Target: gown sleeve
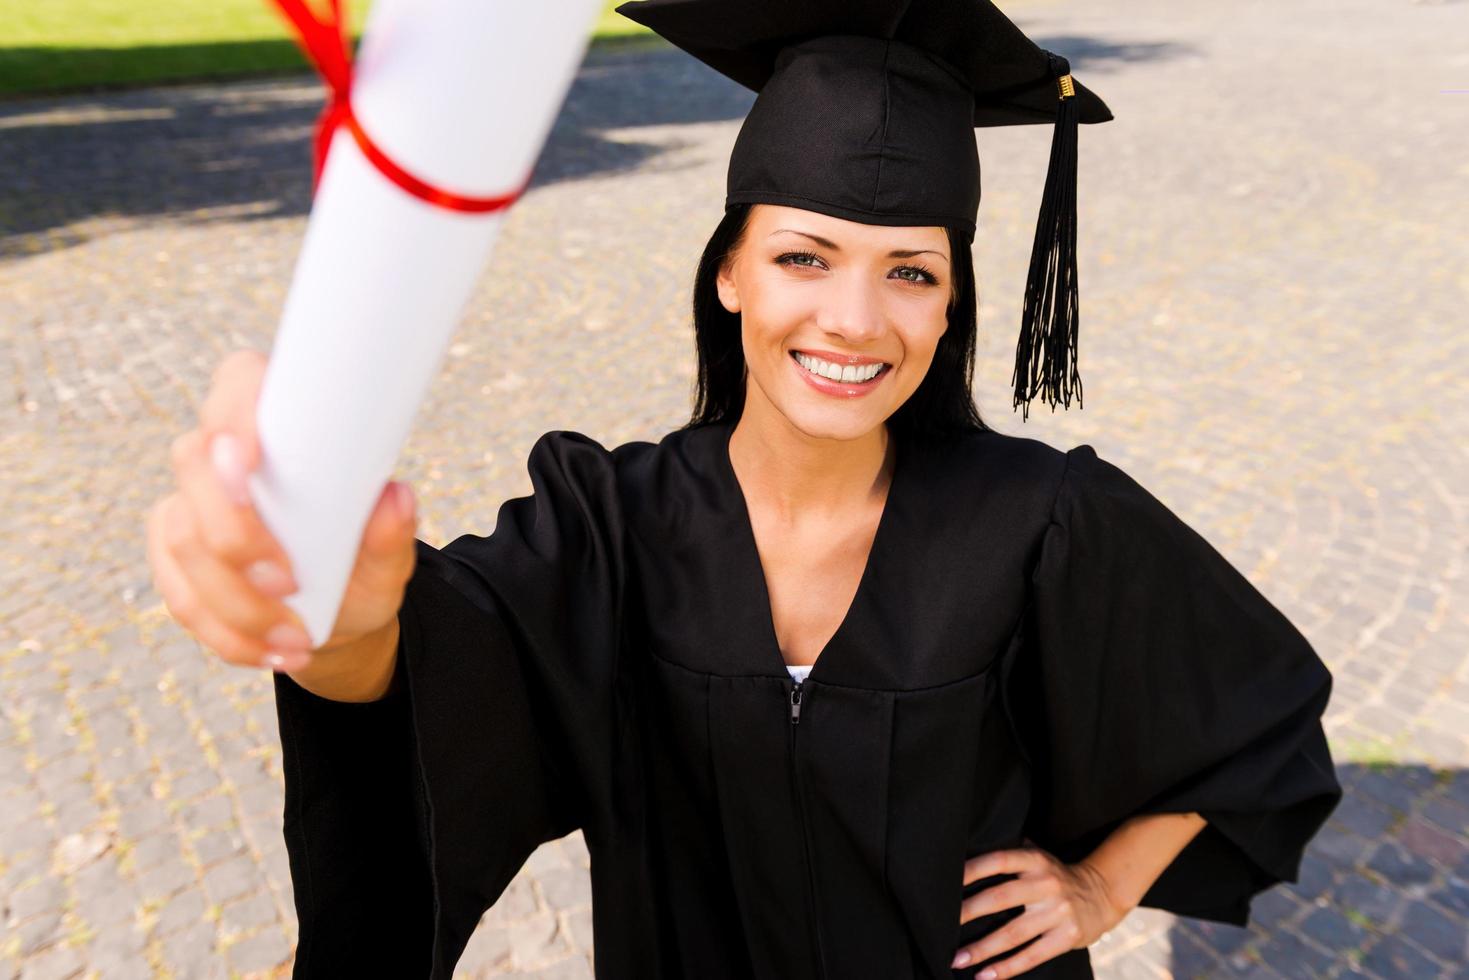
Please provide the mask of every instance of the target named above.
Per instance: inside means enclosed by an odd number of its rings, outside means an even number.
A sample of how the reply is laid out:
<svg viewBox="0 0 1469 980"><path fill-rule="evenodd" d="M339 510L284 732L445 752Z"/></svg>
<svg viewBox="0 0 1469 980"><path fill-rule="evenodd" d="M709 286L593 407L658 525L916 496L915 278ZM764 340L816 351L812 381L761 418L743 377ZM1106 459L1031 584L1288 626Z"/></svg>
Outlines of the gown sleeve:
<svg viewBox="0 0 1469 980"><path fill-rule="evenodd" d="M281 673L274 676L285 780L284 832L300 929L293 977L384 976L448 978L481 917L538 846L583 826L591 837L595 803L608 797L619 712L615 695L623 572L622 522L612 452L576 432L549 432L537 441L528 458L533 494L505 501L490 536L463 535L439 550L417 539L416 562L398 615L400 632L394 679L385 698L367 703L336 702L315 696Z"/></svg>
<svg viewBox="0 0 1469 980"><path fill-rule="evenodd" d="M1084 444L1066 453L1066 467L1032 576L1033 656L1025 658L1033 699L1021 712L1034 784L1027 836L1065 862L1081 860L1127 818L1146 813L1199 812L1208 822L1156 880L1139 904L1197 918L1246 925L1253 895L1281 881L1297 881L1303 850L1342 797L1321 723L1333 678L1302 633L1211 545L1129 476Z"/></svg>

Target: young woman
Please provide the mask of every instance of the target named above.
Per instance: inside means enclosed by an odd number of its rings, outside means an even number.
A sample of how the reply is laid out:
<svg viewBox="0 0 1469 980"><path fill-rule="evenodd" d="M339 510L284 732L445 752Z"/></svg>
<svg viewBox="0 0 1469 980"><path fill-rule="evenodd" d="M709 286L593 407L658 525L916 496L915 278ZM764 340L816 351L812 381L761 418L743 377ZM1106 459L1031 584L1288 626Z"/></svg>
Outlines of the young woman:
<svg viewBox="0 0 1469 980"><path fill-rule="evenodd" d="M212 650L234 663L274 666L286 782L285 832L301 929L295 976L449 976L475 925L539 844L581 828L591 856L596 972L602 978L1091 977L1087 947L1138 904L1242 925L1259 890L1296 876L1304 847L1341 797L1320 723L1332 677L1302 635L1220 554L1131 478L1084 445L1065 451L985 427L970 396L976 325L971 255L977 167L947 135L981 116L973 75L953 101L962 56L848 26L779 48L731 162L731 199L695 275L694 320L698 360L693 419L661 439L606 448L579 432L547 432L528 456L533 494L504 502L491 535L465 535L438 549L417 539L406 487L391 485L374 513L331 641L312 652L290 641L289 562L238 491L259 453L251 423L262 358L237 356L219 373L200 426L174 446L181 486L150 517L150 555L168 608ZM987 4L980 20L908 22L909 37L1025 40ZM801 155L780 155L812 129L822 103L847 107ZM907 139L960 162L959 177L902 147ZM1038 55L1017 69L1052 84L1055 60ZM711 52L668 20L659 31L694 52ZM1046 372L1056 378L1057 346L1045 335ZM748 81L748 65L706 58ZM904 130L927 111L940 124Z"/></svg>

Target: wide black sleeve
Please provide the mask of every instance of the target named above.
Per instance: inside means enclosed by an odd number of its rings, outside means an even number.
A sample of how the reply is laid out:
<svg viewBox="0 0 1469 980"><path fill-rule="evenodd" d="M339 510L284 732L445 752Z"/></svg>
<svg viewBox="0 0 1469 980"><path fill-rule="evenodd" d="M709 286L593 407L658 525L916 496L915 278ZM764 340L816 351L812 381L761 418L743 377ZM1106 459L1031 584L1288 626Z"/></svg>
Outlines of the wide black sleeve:
<svg viewBox="0 0 1469 980"><path fill-rule="evenodd" d="M1302 633L1209 543L1128 475L1084 445L1071 450L1033 573L1033 654L1024 666L1032 696L1016 724L1028 731L1034 792L1027 833L1033 841L1069 863L1084 857L1126 818L1145 813L1198 812L1208 823L1147 891L1140 904L1188 916L1246 925L1253 895L1281 881L1296 881L1303 850L1342 797L1321 723L1333 677Z"/></svg>
<svg viewBox="0 0 1469 980"><path fill-rule="evenodd" d="M284 830L300 926L294 978L363 975L448 978L475 927L537 846L583 826L591 837L598 807L611 797L611 762L621 717L616 692L623 584L622 520L612 453L579 432L550 432L537 441L528 458L533 494L505 501L489 537L465 534L441 549L416 541L416 563L399 614L400 634L395 679L386 698L360 705L317 698L281 673L275 682L286 789Z"/></svg>

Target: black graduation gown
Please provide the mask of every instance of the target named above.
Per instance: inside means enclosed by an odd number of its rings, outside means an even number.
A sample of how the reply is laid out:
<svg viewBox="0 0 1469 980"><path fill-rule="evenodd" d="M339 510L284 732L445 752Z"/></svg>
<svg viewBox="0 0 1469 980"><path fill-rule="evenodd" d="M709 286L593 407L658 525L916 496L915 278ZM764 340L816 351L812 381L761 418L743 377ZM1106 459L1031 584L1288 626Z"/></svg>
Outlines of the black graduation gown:
<svg viewBox="0 0 1469 980"><path fill-rule="evenodd" d="M1068 862L1081 858L1130 815L1198 810L1209 822L1142 898L1143 905L1243 926L1253 894L1279 881L1295 881L1303 849L1341 797L1320 721L1332 684L1327 668L1292 624L1196 532L1087 444L1064 453L1034 439L977 431L942 449L901 443L885 509L853 604L798 693L775 639L751 523L726 450L733 425L718 423L608 450L579 432L547 432L529 453L533 494L504 502L492 535L463 535L440 550L421 542L401 613L397 689L377 703L324 701L280 674L275 678L286 787L284 825L300 927L295 977L376 975L448 977L478 921L538 845L581 827L591 856L596 975L603 980L678 978L972 977L983 963L950 970L954 951L1022 913L1017 907L959 925L961 898L1008 876L962 885L965 858L1031 840ZM1039 979L1092 977L1087 950L1072 950L1025 974Z"/></svg>

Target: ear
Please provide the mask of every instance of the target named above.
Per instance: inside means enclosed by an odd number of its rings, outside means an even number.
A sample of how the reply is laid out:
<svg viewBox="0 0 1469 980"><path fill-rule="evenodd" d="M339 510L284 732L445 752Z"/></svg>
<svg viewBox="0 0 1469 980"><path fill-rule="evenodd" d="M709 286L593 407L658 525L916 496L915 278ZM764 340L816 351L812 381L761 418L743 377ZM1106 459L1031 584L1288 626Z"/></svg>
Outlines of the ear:
<svg viewBox="0 0 1469 980"><path fill-rule="evenodd" d="M738 313L740 309L738 294L734 281L729 269L729 262L721 264L716 276L716 287L721 304L731 313Z"/></svg>

